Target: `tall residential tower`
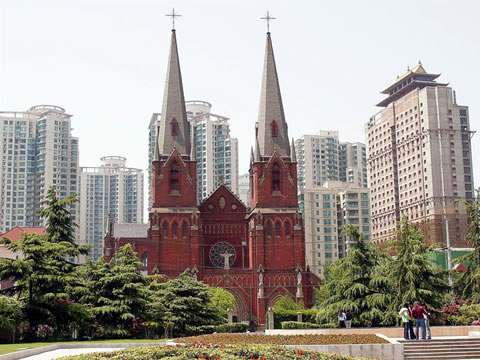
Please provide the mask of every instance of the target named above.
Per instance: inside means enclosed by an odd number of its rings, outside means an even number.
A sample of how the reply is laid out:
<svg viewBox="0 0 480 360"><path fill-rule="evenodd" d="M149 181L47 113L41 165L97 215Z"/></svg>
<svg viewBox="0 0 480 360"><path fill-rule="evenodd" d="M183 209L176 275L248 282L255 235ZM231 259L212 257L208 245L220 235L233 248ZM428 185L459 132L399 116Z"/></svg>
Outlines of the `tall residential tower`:
<svg viewBox="0 0 480 360"><path fill-rule="evenodd" d="M34 106L23 112L0 112L0 233L5 232L16 226L25 227L34 227L43 225L43 221L39 216L37 211L41 208L41 202L50 186L54 187L58 197L63 198L69 195L78 193L78 186L77 182L79 157L78 148L78 138L72 136L71 127L71 115L67 114L64 109L58 106L46 105ZM72 204L70 209L73 219L78 222L77 204Z"/></svg>
<svg viewBox="0 0 480 360"><path fill-rule="evenodd" d="M81 167L80 184L80 230L79 239L81 244L93 246L88 255L92 260L96 260L103 255L103 239L108 221L122 223L143 223L143 189L144 183L142 170L125 167L126 159L118 156L106 156L101 158L102 165L98 167Z"/></svg>

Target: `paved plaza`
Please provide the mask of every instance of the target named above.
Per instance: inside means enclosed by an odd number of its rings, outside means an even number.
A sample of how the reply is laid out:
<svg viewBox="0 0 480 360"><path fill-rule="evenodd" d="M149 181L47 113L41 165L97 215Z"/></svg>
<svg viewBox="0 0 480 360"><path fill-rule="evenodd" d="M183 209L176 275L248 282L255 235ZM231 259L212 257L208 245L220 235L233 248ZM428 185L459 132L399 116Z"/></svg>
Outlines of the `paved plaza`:
<svg viewBox="0 0 480 360"><path fill-rule="evenodd" d="M47 360L56 359L64 356L84 354L88 353L99 352L103 352L120 350L124 348L80 348L78 349L59 349L28 357L24 358L26 360Z"/></svg>

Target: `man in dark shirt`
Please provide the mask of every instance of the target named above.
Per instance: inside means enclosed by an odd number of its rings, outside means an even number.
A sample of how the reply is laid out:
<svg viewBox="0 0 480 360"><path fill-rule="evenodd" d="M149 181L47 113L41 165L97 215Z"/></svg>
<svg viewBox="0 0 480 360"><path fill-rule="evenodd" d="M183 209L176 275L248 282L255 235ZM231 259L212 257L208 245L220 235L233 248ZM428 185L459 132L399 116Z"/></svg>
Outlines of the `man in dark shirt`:
<svg viewBox="0 0 480 360"><path fill-rule="evenodd" d="M419 302L415 300L414 304L414 308L412 310L412 314L416 324L416 339L418 340L420 337L419 331L419 327L421 327L422 331L422 339L426 341L426 335L425 320L424 315L427 314L425 308L421 306Z"/></svg>

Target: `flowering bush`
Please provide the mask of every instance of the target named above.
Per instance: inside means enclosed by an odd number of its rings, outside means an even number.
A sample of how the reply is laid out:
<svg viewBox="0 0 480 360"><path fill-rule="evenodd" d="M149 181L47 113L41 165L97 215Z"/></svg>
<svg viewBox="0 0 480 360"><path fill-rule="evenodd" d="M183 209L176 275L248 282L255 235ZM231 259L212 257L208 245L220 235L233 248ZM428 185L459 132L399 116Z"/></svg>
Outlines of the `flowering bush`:
<svg viewBox="0 0 480 360"><path fill-rule="evenodd" d="M311 345L334 344L362 344L387 343L387 341L375 335L356 335L352 334L348 335L267 335L241 334L212 334L193 337L178 338L175 342L184 343L194 343L201 342L206 343L229 344L263 344L286 345Z"/></svg>
<svg viewBox="0 0 480 360"><path fill-rule="evenodd" d="M480 326L480 320L476 320L472 322L472 325L476 326Z"/></svg>
<svg viewBox="0 0 480 360"><path fill-rule="evenodd" d="M35 333L36 337L42 340L45 340L53 334L53 329L51 326L43 324L44 325L38 325L37 329Z"/></svg>
<svg viewBox="0 0 480 360"><path fill-rule="evenodd" d="M65 357L58 360L105 360L109 359L114 360L150 360L154 359L185 360L197 359L214 360L303 360L346 360L363 359L339 355L296 349L292 349L275 346L257 346L253 345L245 346L228 346L215 344L196 343L185 346L138 347L119 351L89 354Z"/></svg>

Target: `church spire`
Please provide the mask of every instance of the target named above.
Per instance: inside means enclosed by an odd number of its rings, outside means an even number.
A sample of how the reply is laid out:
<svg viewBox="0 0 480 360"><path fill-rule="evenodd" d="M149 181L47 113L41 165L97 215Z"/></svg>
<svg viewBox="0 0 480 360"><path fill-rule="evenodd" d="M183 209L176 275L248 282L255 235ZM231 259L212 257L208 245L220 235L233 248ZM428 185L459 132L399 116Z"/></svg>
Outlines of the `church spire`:
<svg viewBox="0 0 480 360"><path fill-rule="evenodd" d="M270 157L276 149L280 156L290 156L290 147L288 135L288 128L285 119L279 83L270 33L267 34L265 58L259 110L257 137L261 156L266 157Z"/></svg>
<svg viewBox="0 0 480 360"><path fill-rule="evenodd" d="M190 125L187 120L182 82L175 30L172 30L170 52L168 64L163 103L158 139L159 151L161 155L168 155L175 149L182 155L189 156L191 151L190 129Z"/></svg>

